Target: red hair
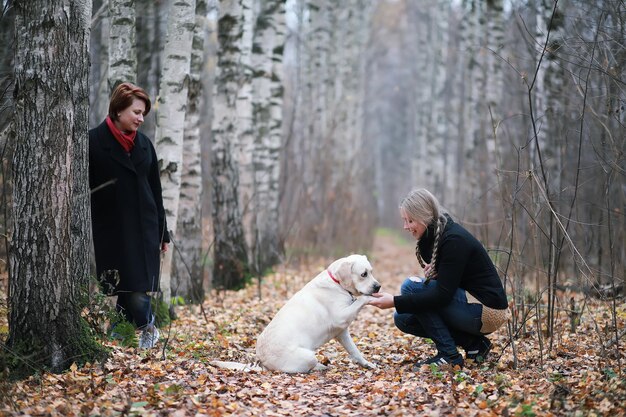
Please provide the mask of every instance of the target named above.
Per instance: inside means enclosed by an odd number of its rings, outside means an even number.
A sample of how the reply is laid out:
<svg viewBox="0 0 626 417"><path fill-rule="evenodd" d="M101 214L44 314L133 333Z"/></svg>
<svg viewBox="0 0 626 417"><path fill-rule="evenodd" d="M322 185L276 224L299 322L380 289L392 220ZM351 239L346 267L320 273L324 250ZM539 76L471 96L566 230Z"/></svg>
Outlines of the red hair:
<svg viewBox="0 0 626 417"><path fill-rule="evenodd" d="M145 104L145 110L143 114L145 116L148 114L151 108L151 102L147 93L141 88L131 83L126 82L118 85L114 90L110 98L109 111L109 117L114 121L118 121L118 113L131 106L134 99L141 99Z"/></svg>

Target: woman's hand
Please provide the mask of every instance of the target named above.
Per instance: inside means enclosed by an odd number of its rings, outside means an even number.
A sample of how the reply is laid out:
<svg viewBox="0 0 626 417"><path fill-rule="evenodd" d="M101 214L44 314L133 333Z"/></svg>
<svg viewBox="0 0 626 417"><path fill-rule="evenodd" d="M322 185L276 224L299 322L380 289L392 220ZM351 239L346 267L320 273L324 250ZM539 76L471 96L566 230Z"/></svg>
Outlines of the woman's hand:
<svg viewBox="0 0 626 417"><path fill-rule="evenodd" d="M394 300L394 295L387 293L374 293L370 296L375 297L369 301L368 304L375 306L381 309L386 309L395 307Z"/></svg>
<svg viewBox="0 0 626 417"><path fill-rule="evenodd" d="M167 242L163 242L161 245L161 252L163 253L167 252L168 248L168 244Z"/></svg>

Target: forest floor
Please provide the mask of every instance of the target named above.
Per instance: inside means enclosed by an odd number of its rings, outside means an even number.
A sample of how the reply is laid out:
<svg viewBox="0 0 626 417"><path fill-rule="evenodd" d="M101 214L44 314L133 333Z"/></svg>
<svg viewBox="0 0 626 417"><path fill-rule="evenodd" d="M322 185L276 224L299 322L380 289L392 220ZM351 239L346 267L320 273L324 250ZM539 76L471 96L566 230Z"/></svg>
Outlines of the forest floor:
<svg viewBox="0 0 626 417"><path fill-rule="evenodd" d="M366 306L350 329L356 344L367 359L377 364L378 369L368 370L353 364L339 344L333 341L318 350L318 358L329 365L328 371L292 375L269 371L255 372L232 371L215 368L209 362L216 359L249 362L254 360L255 339L275 313L296 290L326 267L329 261L317 260L295 266L282 266L263 281L260 300L256 284L240 292L212 293L202 306L178 307L178 319L162 332L161 349L143 350L123 347L107 342L112 354L105 363L74 366L64 374L44 373L19 382L0 383L0 415L66 416L91 415L116 416L127 415L190 416L411 416L415 415L504 416L591 416L626 415L626 379L623 341L603 350L614 332L611 303L589 300L575 334L571 332L569 318L565 313L558 316L551 350L549 338L538 338L536 318L531 315L523 330L510 345L507 329L503 328L491 337L495 347L486 364L469 364L462 370L421 368L418 372L411 369L413 363L434 353L433 344L401 333L393 326L392 311ZM389 234L379 234L369 257L374 267L374 274L386 291L397 293L402 280L416 271L413 245ZM621 299L617 304L617 327L623 331L626 319L626 306ZM559 295L568 306L572 295L582 304L582 296L567 293ZM167 348L163 350L163 341L169 334Z"/></svg>

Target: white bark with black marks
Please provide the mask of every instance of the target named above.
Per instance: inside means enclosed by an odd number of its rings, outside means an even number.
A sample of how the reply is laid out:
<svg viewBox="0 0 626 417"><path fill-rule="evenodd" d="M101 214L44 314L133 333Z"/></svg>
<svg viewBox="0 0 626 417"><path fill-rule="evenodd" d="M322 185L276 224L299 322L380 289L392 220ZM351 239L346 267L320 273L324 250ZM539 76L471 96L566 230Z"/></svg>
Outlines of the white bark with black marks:
<svg viewBox="0 0 626 417"><path fill-rule="evenodd" d="M161 181L163 193L163 201L171 236L177 241L177 227L181 185L181 177L183 161L183 143L185 120L187 105L192 42L195 20L195 0L177 0L170 5L161 82L159 89L159 96L155 106L158 113L155 137L156 150L161 172ZM171 294L171 265L174 248L170 248L164 255L161 271L161 289L164 301L169 302Z"/></svg>

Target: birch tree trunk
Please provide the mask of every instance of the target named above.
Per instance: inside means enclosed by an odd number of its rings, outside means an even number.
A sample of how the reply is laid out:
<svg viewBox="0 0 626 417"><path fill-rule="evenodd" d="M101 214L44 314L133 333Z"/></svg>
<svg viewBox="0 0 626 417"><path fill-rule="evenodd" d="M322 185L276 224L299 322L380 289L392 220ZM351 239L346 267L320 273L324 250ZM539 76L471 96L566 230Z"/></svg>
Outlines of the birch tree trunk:
<svg viewBox="0 0 626 417"><path fill-rule="evenodd" d="M203 71L205 37L207 33L207 0L196 0L195 25L191 58L190 74L183 148L183 165L181 183L178 223L178 244L173 254L174 264L172 292L174 296L179 296L188 302L195 303L200 303L204 300L203 278L201 261L202 249L202 202L203 198L201 156L201 131L200 126L202 113L204 93L202 75Z"/></svg>
<svg viewBox="0 0 626 417"><path fill-rule="evenodd" d="M110 28L109 10L108 1L94 1L93 5L95 14L92 18L92 27L90 39L90 53L92 58L90 76L90 88L89 127L92 128L101 123L107 114L110 94L109 85L109 75L108 66L109 54Z"/></svg>
<svg viewBox="0 0 626 417"><path fill-rule="evenodd" d="M303 174L307 181L306 196L311 200L306 209L309 213L304 216L308 219L306 240L310 240L316 246L329 240L327 220L332 217L332 206L325 206L326 199L331 189L331 167L335 166L334 160L336 156L330 152L332 140L331 134L333 114L330 110L330 102L329 98L332 94L333 80L330 75L333 70L332 51L334 31L332 24L333 11L335 6L330 0L319 0L312 8L309 4L310 26L309 32L310 39L306 49L309 78L305 81L312 86L307 99L310 103L310 107L305 105L303 112L307 107L313 110L308 119L309 127L308 137L304 137L304 156L309 160L305 165Z"/></svg>
<svg viewBox="0 0 626 417"><path fill-rule="evenodd" d="M238 82L239 86L236 104L237 121L236 125L238 140L235 157L239 160L239 205L241 209L244 232L246 240L246 247L251 250L254 233L254 214L256 210L254 192L255 168L253 164L254 144L255 140L253 130L253 87L254 69L252 65L252 57L253 41L256 19L253 0L240 0L242 31L239 43L238 65L239 77Z"/></svg>
<svg viewBox="0 0 626 417"><path fill-rule="evenodd" d="M484 175L485 167L482 163L484 159L483 145L487 130L485 101L486 77L484 58L486 51L482 48L486 34L485 19L481 18L484 14L484 5L482 0L474 0L472 5L469 18L472 24L468 29L472 30L473 49L469 64L471 81L471 93L469 103L469 107L471 123L471 130L467 130L469 137L465 144L466 169L464 178L466 182L465 202L468 207L467 220L478 222L482 215L475 205L481 194L481 179Z"/></svg>
<svg viewBox="0 0 626 417"><path fill-rule="evenodd" d="M553 197L553 192L558 193L561 188L562 154L561 150L563 134L558 122L563 113L563 88L565 75L560 55L563 44L564 27L563 6L566 2L559 2L555 11L556 0L541 0L539 4L538 17L538 33L541 47L548 41L538 76L542 79L541 89L538 93L540 97L538 112L539 123L538 140L544 169L548 176L546 185L548 194ZM554 195L555 200L559 197Z"/></svg>
<svg viewBox="0 0 626 417"><path fill-rule="evenodd" d="M253 82L254 96L253 108L254 132L254 150L253 155L254 177L254 204L253 237L251 251L255 273L261 274L268 268L278 263L284 254L284 246L279 234L279 202L280 155L282 135L283 77L282 68L282 53L285 42L285 0L260 0L252 60L256 75Z"/></svg>
<svg viewBox="0 0 626 417"><path fill-rule="evenodd" d="M495 167L496 140L495 135L499 132L494 132L502 118L502 110L503 76L503 58L502 54L504 51L504 11L503 0L492 0L487 2L487 15L486 60L487 72L489 80L486 86L486 95L490 119L490 126L492 126L492 130L487 141L487 153L492 157L490 161L490 166Z"/></svg>
<svg viewBox="0 0 626 417"><path fill-rule="evenodd" d="M474 145L473 134L476 121L474 116L475 88L475 67L474 62L477 58L476 31L477 19L476 0L463 0L463 16L461 20L460 37L460 44L461 54L460 65L463 76L461 95L461 115L458 132L459 139L458 143L457 160L459 177L457 187L458 201L467 201L469 195L471 195L469 177L474 171ZM459 217L464 217L464 212L459 212Z"/></svg>
<svg viewBox="0 0 626 417"><path fill-rule="evenodd" d="M423 151L426 147L427 142L430 117L429 111L432 101L430 89L424 87L430 85L428 75L429 75L428 68L431 57L430 45L429 38L431 23L417 25L414 35L416 63L415 67L414 84L415 94L414 92L416 112L410 116L415 119L416 128L415 126L416 133L413 141L414 145L411 154L411 179L415 185L427 186L424 182L426 175L427 164L424 163ZM411 15L417 21L433 22L430 16L430 8L424 7L423 2L417 2L410 5Z"/></svg>
<svg viewBox="0 0 626 417"><path fill-rule="evenodd" d="M202 205L202 214L203 265L204 283L212 283L212 269L207 261L212 254L212 250L214 243L213 211L212 204L213 192L211 160L212 156L212 129L214 116L214 98L218 43L217 31L219 14L219 0L208 0L207 25L207 34L205 52L205 62L203 68L203 88L206 92L202 113L206 116L201 119L201 132L207 132L202 137L201 147L202 181L203 198Z"/></svg>
<svg viewBox="0 0 626 417"><path fill-rule="evenodd" d="M153 100L157 99L159 93L158 89L160 85L164 46L167 28L167 18L170 5L168 1L136 0L136 6L137 66L137 84L145 90ZM157 111L151 111L145 118L140 130L150 138L155 139Z"/></svg>
<svg viewBox="0 0 626 417"><path fill-rule="evenodd" d="M486 127L483 147L481 153L482 168L481 173L481 205L482 221L488 225L493 217L500 218L500 217L489 208L489 198L483 198L493 190L498 190L498 169L500 165L498 155L501 150L497 145L497 137L502 116L501 106L502 102L501 97L503 92L502 51L504 39L503 0L493 0L486 2L486 34L484 44L484 59L486 81L485 88L485 106L481 117L484 121ZM489 229L487 225L483 229L483 240L488 241Z"/></svg>
<svg viewBox="0 0 626 417"><path fill-rule="evenodd" d="M109 4L110 27L108 73L108 97L113 90L119 83L126 82L136 83L137 73L137 63L135 14L135 0L108 0Z"/></svg>
<svg viewBox="0 0 626 417"><path fill-rule="evenodd" d="M190 68L192 42L195 16L195 0L176 0L171 5L169 11L168 29L164 53L162 79L159 89L157 128L155 135L156 150L161 170L161 180L163 192L163 201L172 240L173 246L177 245L179 239L176 233L178 218L178 212L181 188L181 174L183 166L183 142L188 93L188 80ZM175 249L171 248L164 254L161 272L161 287L164 302L169 303L171 294L171 281L172 255Z"/></svg>
<svg viewBox="0 0 626 417"><path fill-rule="evenodd" d="M44 366L56 372L66 369L75 361L82 363L100 358L102 351L89 334L81 317L81 297L88 287L89 267L89 227L90 223L87 150L89 57L88 52L91 9L91 1L40 1L16 2L15 108L14 119L19 138L15 138L16 145L13 160L14 185L12 206L14 219L9 256L10 279L9 290L9 336L7 342L9 349L38 368ZM21 365L29 374L36 370L31 367Z"/></svg>
<svg viewBox="0 0 626 417"><path fill-rule="evenodd" d="M247 1L237 0L227 0L220 3L218 26L218 41L217 62L214 99L214 117L212 135L211 175L212 179L212 212L214 232L214 246L213 285L218 288L241 288L250 272L241 212L239 201L239 162L236 155L240 145L238 135L237 101L239 94L239 83L242 76L242 69L238 62L238 55L242 49L243 21L243 8L248 5Z"/></svg>
<svg viewBox="0 0 626 417"><path fill-rule="evenodd" d="M448 21L450 14L450 3L446 0L439 0L433 8L433 52L432 56L433 68L432 84L434 91L433 95L432 110L433 135L427 146L429 163L432 170L429 175L431 184L431 188L436 195L440 196L440 202L445 205L448 203L448 194L449 170L451 166L448 162L448 153L453 150L453 146L447 141L448 127L446 109L447 80L449 76L447 69L448 51L448 36L449 28Z"/></svg>

